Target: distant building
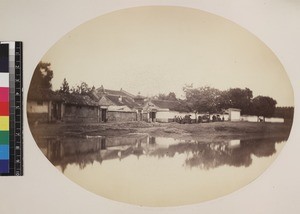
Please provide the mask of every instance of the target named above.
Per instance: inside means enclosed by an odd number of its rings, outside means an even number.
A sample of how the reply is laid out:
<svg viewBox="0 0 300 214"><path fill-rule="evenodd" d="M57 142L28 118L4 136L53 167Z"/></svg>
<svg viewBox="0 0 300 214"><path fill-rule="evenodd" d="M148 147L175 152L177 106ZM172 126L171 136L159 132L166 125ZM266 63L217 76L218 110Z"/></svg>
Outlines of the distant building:
<svg viewBox="0 0 300 214"><path fill-rule="evenodd" d="M95 122L120 121L135 121L158 122L172 122L178 119L180 121L184 118L189 117L192 122L200 122L199 118L205 115L209 116L209 121L244 121L255 122L259 121L257 116L241 116L241 110L236 108L230 108L220 113L213 114L189 112L185 104L178 100L167 100L149 99L139 94L136 96L122 89L118 90L109 90L102 86L84 95L81 94L54 92L50 90L30 91L28 95L27 110L29 123L40 122L53 122L57 121L70 122ZM283 118L266 118L266 122L283 122Z"/></svg>
<svg viewBox="0 0 300 214"><path fill-rule="evenodd" d="M93 92L94 99L98 100L98 104L101 110L101 121L136 121L141 119L141 110L142 108L140 103L136 102L137 97L122 89L118 91L116 90L110 90L106 89L102 86Z"/></svg>
<svg viewBox="0 0 300 214"><path fill-rule="evenodd" d="M229 116L228 120L229 118L229 121L240 121L241 119L241 109L234 108L230 108L226 111L228 111Z"/></svg>
<svg viewBox="0 0 300 214"><path fill-rule="evenodd" d="M27 107L28 120L30 123L33 122L47 122L56 121L56 120L61 118L61 116L60 109L58 104L62 103L62 99L54 92L50 90L41 90L37 91L32 91L28 94Z"/></svg>
<svg viewBox="0 0 300 214"><path fill-rule="evenodd" d="M180 101L159 100L157 99L150 99L145 102L145 103L143 107L143 115L144 121L153 122L173 122L175 117L179 117L183 118L186 115L191 115L191 119L195 119L196 117L194 113L188 112L186 108L185 110L184 108L180 102Z"/></svg>
<svg viewBox="0 0 300 214"><path fill-rule="evenodd" d="M135 121L142 120L142 106L145 98L141 96L135 96L121 89L120 91L112 90L106 90L102 85L99 89L95 90L88 94L83 95L81 94L54 92L50 90L30 91L28 98L27 107L28 119L30 123L39 122L52 122L56 121L73 122L96 122L119 121Z"/></svg>
<svg viewBox="0 0 300 214"><path fill-rule="evenodd" d="M53 122L57 121L74 122L97 122L99 118L98 105L91 97L87 95L73 94L54 92L50 90L41 90L37 92L33 92L29 93L28 97L27 108L28 119L30 123L37 122Z"/></svg>

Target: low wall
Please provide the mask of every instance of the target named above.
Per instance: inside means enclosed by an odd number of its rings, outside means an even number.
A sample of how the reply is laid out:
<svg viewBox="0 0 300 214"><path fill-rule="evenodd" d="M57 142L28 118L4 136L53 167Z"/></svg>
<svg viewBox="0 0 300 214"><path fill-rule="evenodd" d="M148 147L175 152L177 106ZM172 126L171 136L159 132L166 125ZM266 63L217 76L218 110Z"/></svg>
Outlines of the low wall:
<svg viewBox="0 0 300 214"><path fill-rule="evenodd" d="M80 106L66 105L65 108L64 112L63 121L68 122L98 122L98 111L97 107L87 106Z"/></svg>
<svg viewBox="0 0 300 214"><path fill-rule="evenodd" d="M48 113L48 102L46 101L42 102L41 101L39 105L37 101L28 101L27 104L27 112L32 113Z"/></svg>
<svg viewBox="0 0 300 214"><path fill-rule="evenodd" d="M244 115L241 116L241 121L254 122L259 122L258 116ZM272 117L270 118L265 118L265 122L276 123L284 123L284 118L278 118ZM262 119L262 117L259 118Z"/></svg>
<svg viewBox="0 0 300 214"><path fill-rule="evenodd" d="M108 111L107 114L107 121L136 121L137 119L137 113L135 112L129 112L113 111Z"/></svg>
<svg viewBox="0 0 300 214"><path fill-rule="evenodd" d="M276 118L272 117L274 118L265 118L265 122L278 123L284 123L284 118Z"/></svg>
<svg viewBox="0 0 300 214"><path fill-rule="evenodd" d="M63 117L63 121L69 123L67 122L74 123L94 123L98 122L98 118L96 117L85 117L73 115L66 115Z"/></svg>
<svg viewBox="0 0 300 214"><path fill-rule="evenodd" d="M241 121L254 122L258 122L258 117L257 116L243 115L241 117Z"/></svg>

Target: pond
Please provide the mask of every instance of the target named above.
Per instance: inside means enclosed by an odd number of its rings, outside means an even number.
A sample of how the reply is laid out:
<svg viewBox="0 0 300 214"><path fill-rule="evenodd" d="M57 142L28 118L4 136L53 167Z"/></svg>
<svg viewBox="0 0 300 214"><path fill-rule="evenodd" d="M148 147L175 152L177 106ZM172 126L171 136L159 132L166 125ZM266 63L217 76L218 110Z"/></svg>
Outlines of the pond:
<svg viewBox="0 0 300 214"><path fill-rule="evenodd" d="M64 175L84 188L96 194L113 200L146 206L173 206L197 203L225 195L244 186L259 176L274 160L285 143L286 138L264 138L244 140L234 139L212 142L201 143L194 140L184 140L160 137L154 137L147 134L128 134L130 135L116 137L86 136L86 138L71 138L67 137L61 138L49 137L38 140L39 147L52 164L58 168Z"/></svg>

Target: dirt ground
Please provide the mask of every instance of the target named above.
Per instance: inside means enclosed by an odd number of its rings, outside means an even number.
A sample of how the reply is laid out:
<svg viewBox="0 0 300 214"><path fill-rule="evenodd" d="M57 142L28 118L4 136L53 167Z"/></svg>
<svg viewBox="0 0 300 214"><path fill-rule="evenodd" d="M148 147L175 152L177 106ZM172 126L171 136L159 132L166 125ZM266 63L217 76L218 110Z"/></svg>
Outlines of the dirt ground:
<svg viewBox="0 0 300 214"><path fill-rule="evenodd" d="M157 123L135 122L110 122L106 123L79 124L63 123L39 124L30 126L33 137L36 138L53 136L78 137L94 136L96 135L105 136L125 136L128 134L137 133L146 133L155 137L170 137L180 139L192 139L202 141L215 141L235 138L244 139L270 137L284 137L288 138L292 124L290 123L264 123L236 122L215 122L209 123L189 124L167 123Z"/></svg>

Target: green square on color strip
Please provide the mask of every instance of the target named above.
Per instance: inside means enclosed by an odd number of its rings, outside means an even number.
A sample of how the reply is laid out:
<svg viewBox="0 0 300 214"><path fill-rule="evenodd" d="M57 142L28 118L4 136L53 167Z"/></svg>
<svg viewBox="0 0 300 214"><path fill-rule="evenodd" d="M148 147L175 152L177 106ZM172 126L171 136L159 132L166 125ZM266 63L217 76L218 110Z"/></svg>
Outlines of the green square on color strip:
<svg viewBox="0 0 300 214"><path fill-rule="evenodd" d="M9 131L0 131L0 145L4 145L9 144Z"/></svg>

